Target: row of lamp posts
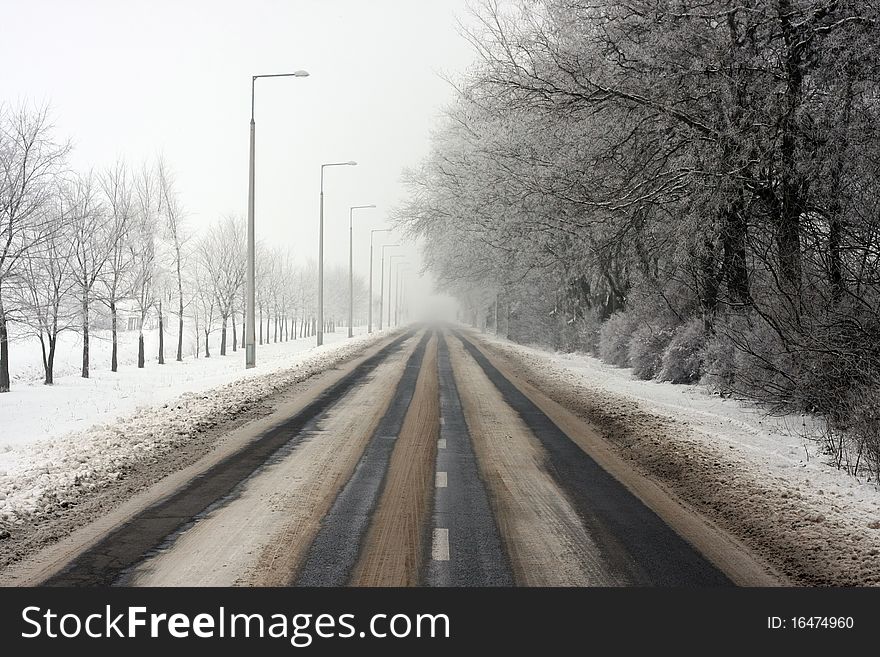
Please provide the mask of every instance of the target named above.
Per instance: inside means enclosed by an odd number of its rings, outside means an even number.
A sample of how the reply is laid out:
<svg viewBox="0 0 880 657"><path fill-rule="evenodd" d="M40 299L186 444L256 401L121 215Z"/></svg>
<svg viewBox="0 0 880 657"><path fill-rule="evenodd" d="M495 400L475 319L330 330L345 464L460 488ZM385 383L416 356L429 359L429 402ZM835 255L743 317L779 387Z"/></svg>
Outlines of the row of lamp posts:
<svg viewBox="0 0 880 657"><path fill-rule="evenodd" d="M252 368L256 365L255 312L255 225L254 220L255 198L255 122L254 117L255 85L256 79L283 77L305 78L309 76L308 72L301 70L292 73L261 75L252 76L251 100L247 242L245 354L247 368ZM323 294L324 190L323 188L325 167L348 166L357 166L355 161L325 163L321 165L320 188L320 211L319 234L317 346L323 345ZM355 210L373 208L377 207L371 204L350 206L349 227L349 302L348 337L353 337L353 215ZM378 232L389 232L389 229L375 229L370 232L370 264L368 332L372 332L373 235ZM380 298L379 329L382 329L384 290L384 261L385 249L400 245L382 245L382 280ZM390 279L389 281L388 325L391 326ZM395 308L400 304L396 299Z"/></svg>

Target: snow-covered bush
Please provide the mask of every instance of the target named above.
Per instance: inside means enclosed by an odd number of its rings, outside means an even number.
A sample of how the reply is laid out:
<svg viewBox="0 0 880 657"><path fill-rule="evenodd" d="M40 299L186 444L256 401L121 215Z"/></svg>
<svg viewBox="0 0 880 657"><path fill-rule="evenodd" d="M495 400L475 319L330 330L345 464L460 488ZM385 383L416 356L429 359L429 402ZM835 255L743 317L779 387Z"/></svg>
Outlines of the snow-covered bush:
<svg viewBox="0 0 880 657"><path fill-rule="evenodd" d="M724 393L730 393L734 386L737 363L737 356L736 349L731 341L725 337L714 334L706 339L703 357L701 383Z"/></svg>
<svg viewBox="0 0 880 657"><path fill-rule="evenodd" d="M625 312L619 312L614 314L600 327L598 341L598 354L600 359L606 363L622 367L629 367L629 355L630 341L636 326L634 320Z"/></svg>
<svg viewBox="0 0 880 657"><path fill-rule="evenodd" d="M585 314L580 320L578 328L578 348L583 351L598 355L599 351L599 339L602 322L598 309L593 309Z"/></svg>
<svg viewBox="0 0 880 657"><path fill-rule="evenodd" d="M628 355L630 365L636 377L644 380L653 379L661 368L664 352L669 344L673 334L673 330L666 328L660 328L649 325L641 325L633 334L630 340Z"/></svg>
<svg viewBox="0 0 880 657"><path fill-rule="evenodd" d="M865 469L872 474L875 482L880 483L880 387L872 385L854 387L849 390L841 405L843 410L839 415L848 419L848 449L837 455L838 465L847 460L847 470L855 474Z"/></svg>
<svg viewBox="0 0 880 657"><path fill-rule="evenodd" d="M673 334L671 339L662 356L662 362L658 378L664 381L670 381L674 383L693 383L699 381L702 374L706 343L702 319L695 318L678 327Z"/></svg>
<svg viewBox="0 0 880 657"><path fill-rule="evenodd" d="M810 412L814 411L805 400L812 395L799 381L807 383L803 376L803 370L808 364L796 356L795 351L784 342L777 331L760 316L743 316L730 318L716 326L717 337L734 345L733 371L736 377L731 377L731 388L736 395L751 398L775 410L782 411L798 410Z"/></svg>

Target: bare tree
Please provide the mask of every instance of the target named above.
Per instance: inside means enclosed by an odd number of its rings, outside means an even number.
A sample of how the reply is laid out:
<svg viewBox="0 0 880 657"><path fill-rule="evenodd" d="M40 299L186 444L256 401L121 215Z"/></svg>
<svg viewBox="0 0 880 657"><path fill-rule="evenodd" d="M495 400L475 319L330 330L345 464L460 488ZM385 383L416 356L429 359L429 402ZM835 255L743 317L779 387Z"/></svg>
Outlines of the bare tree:
<svg viewBox="0 0 880 657"><path fill-rule="evenodd" d="M165 163L164 159L160 158L158 162L157 169L161 199L161 213L164 220L163 226L171 247L177 294L178 336L176 360L182 362L183 350L184 315L185 304L184 299L183 271L187 237L185 233L185 214L182 208L176 188L173 174Z"/></svg>
<svg viewBox="0 0 880 657"><path fill-rule="evenodd" d="M21 107L11 112L0 106L0 393L10 391L8 329L11 309L4 304L4 293L21 274L19 267L22 259L30 249L37 248L40 240L50 238L51 232L44 224L51 221L51 214L44 212L53 182L66 157L68 146L58 144L52 139L47 107L32 109Z"/></svg>
<svg viewBox="0 0 880 657"><path fill-rule="evenodd" d="M62 332L76 327L77 315L71 295L75 282L72 272L72 260L74 244L71 233L73 208L67 206L65 196L60 191L53 195L52 207L47 209L52 215L52 222L40 225L36 230L43 231L26 236L30 243L36 245L22 261L22 284L19 288L23 309L23 321L40 340L45 385L54 384L54 365L58 335Z"/></svg>
<svg viewBox="0 0 880 657"><path fill-rule="evenodd" d="M129 296L130 272L133 263L132 250L130 244L136 221L136 202L132 180L127 166L121 160L103 173L100 178L100 185L103 192L107 213L107 228L110 246L110 251L102 278L101 300L108 306L111 318L111 372L118 372L118 303Z"/></svg>
<svg viewBox="0 0 880 657"><path fill-rule="evenodd" d="M220 355L226 355L227 333L228 322L245 281L245 237L243 223L238 217L226 216L213 226L204 237L198 249L203 271L210 277L210 286L213 291L218 315L221 322L221 338Z"/></svg>
<svg viewBox="0 0 880 657"><path fill-rule="evenodd" d="M156 247L155 243L158 202L158 190L154 175L148 167L144 166L137 179L136 184L137 207L129 247L132 264L131 269L131 297L138 311L138 368L143 368L145 364L144 339L143 329L146 318L155 305L156 299L155 281L157 268Z"/></svg>
<svg viewBox="0 0 880 657"><path fill-rule="evenodd" d="M101 202L94 176L91 172L83 175L75 175L65 186L66 201L72 208L71 219L73 250L72 263L72 272L79 294L81 307L82 353L82 363L81 376L88 379L90 372L90 312L93 293L116 247L112 223Z"/></svg>
<svg viewBox="0 0 880 657"><path fill-rule="evenodd" d="M213 331L216 317L216 298L213 287L213 280L209 273L204 270L204 265L200 257L195 266L195 300L196 310L195 314L196 334L196 353L198 357L199 343L199 329L204 333L205 358L210 358L210 335Z"/></svg>

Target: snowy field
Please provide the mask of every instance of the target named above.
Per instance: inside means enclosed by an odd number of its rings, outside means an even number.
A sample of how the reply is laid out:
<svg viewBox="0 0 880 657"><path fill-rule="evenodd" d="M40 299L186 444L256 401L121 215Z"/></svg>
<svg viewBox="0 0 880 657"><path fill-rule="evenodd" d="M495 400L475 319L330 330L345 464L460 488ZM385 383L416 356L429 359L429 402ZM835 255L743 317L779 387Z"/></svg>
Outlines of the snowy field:
<svg viewBox="0 0 880 657"><path fill-rule="evenodd" d="M0 395L0 452L45 439L56 439L98 423L108 423L119 417L130 414L140 407L161 404L186 392L200 392L240 378L256 376L291 366L300 356L316 347L314 337L257 346L257 367L246 372L244 368L244 350L231 351L231 331L227 356L219 356L219 336L212 336L212 358L193 358L191 345L185 345L183 362L176 362L176 331L165 333L165 365L157 364L158 330L145 332L146 363L143 369L137 369L137 331L119 333L118 372L111 373L109 331L97 331L90 342L90 379L81 378L81 337L68 331L60 336L56 357L54 386L43 386L43 372L38 340L17 340L10 345L12 392ZM347 338L347 328L342 328L334 333L326 333L324 349ZM365 332L365 327L355 327L356 335ZM4 459L0 453L0 468Z"/></svg>

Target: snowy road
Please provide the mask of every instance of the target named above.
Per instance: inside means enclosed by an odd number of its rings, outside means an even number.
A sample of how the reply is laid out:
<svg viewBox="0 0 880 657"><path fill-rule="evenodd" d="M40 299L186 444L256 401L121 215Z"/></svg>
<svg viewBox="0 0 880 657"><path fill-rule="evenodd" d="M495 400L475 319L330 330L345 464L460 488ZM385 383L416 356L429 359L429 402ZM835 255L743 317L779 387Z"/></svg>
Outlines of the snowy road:
<svg viewBox="0 0 880 657"><path fill-rule="evenodd" d="M391 337L303 389L260 419L241 426L219 454L210 454L185 472L162 481L107 519L81 531L78 539L45 551L18 582L57 585L465 585L668 585L705 586L773 583L773 579L737 542L691 512L609 453L593 429L511 372L505 359L487 349L476 335L444 329L422 329Z"/></svg>

